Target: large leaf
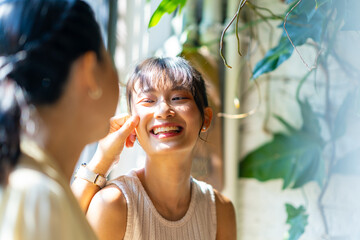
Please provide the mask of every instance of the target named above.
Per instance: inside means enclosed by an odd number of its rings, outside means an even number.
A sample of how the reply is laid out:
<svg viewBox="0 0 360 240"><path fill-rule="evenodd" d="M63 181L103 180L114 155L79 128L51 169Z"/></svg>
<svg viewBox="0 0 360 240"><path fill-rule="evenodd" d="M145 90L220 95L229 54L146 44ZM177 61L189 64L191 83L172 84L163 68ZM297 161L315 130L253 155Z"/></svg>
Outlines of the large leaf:
<svg viewBox="0 0 360 240"><path fill-rule="evenodd" d="M287 240L298 240L300 237L305 231L305 227L307 226L308 222L308 214L306 214L306 209L302 206L296 208L290 204L286 204L286 211L288 216L287 219L286 223L290 225L290 230L289 228Z"/></svg>
<svg viewBox="0 0 360 240"><path fill-rule="evenodd" d="M181 12L181 10L185 5L187 0L162 0L158 7L153 14L149 22L148 28L150 28L156 26L162 17L165 13L171 14L172 13L179 7Z"/></svg>
<svg viewBox="0 0 360 240"><path fill-rule="evenodd" d="M297 46L303 45L309 38L319 43L321 40L321 36L325 30L323 27L323 21L326 19L325 14L330 5L327 1L321 1L321 4L317 4L315 0L303 0L288 16L286 25L286 29L294 45ZM278 45L268 51L265 55L254 67L252 79L256 79L261 75L272 71L276 69L293 54L294 49L286 34L284 29L283 32L279 40ZM289 7L288 12L298 2L296 1ZM281 23L279 27L284 27Z"/></svg>
<svg viewBox="0 0 360 240"><path fill-rule="evenodd" d="M283 37L282 36L279 42L279 45L271 49L266 53L265 57L256 64L254 69L253 70L253 74L252 79L256 79L257 78L261 75L272 71L279 67L280 65L290 57L293 51L293 47L288 43L288 39Z"/></svg>
<svg viewBox="0 0 360 240"><path fill-rule="evenodd" d="M298 102L299 106L300 104L300 109L303 121L303 123L301 129L303 131L307 133L311 134L315 137L317 137L321 135L321 129L318 117L314 112L308 100L304 100L303 102L299 101Z"/></svg>
<svg viewBox="0 0 360 240"><path fill-rule="evenodd" d="M290 135L275 134L273 140L257 149L246 156L241 162L239 166L239 177L255 178L261 181L265 181L273 179L284 179L283 187L284 189L289 187L296 188L300 187L310 181L315 180L321 185L321 176L323 176L323 160L321 155L323 146L321 142L316 141L313 136L300 131L298 131Z"/></svg>
<svg viewBox="0 0 360 240"><path fill-rule="evenodd" d="M275 116L286 128L289 132L287 135L282 133L275 133L272 141L263 145L246 155L239 165L239 177L255 178L261 181L265 181L273 179L283 179L283 189L288 188L298 188L311 181L317 181L321 187L325 173L324 161L322 157L322 153L324 145L324 141L321 137L321 131L319 121L316 115L313 111L308 101L301 102L299 101L303 123L301 128L297 130L279 116Z"/></svg>

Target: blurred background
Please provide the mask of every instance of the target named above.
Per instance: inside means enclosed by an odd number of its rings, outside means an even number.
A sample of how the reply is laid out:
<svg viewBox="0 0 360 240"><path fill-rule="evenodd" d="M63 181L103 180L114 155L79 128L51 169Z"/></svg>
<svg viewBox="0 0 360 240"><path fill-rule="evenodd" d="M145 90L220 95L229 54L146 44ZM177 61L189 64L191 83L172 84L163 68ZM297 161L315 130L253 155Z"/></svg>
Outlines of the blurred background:
<svg viewBox="0 0 360 240"><path fill-rule="evenodd" d="M90 0L102 27L104 40L117 68L122 83L126 84L127 76L138 61L150 56L182 56L201 72L207 83L210 102L216 114L210 131L202 137L207 141L199 141L193 165L193 176L210 183L233 201L237 215L238 239L245 240L315 240L319 239L340 240L360 239L360 108L360 33L360 2L356 0L298 0L292 1L270 0ZM109 177L113 178L143 165L145 155L138 144L132 149L125 149ZM78 162L89 161L97 143L87 146ZM128 112L123 90L118 112Z"/></svg>

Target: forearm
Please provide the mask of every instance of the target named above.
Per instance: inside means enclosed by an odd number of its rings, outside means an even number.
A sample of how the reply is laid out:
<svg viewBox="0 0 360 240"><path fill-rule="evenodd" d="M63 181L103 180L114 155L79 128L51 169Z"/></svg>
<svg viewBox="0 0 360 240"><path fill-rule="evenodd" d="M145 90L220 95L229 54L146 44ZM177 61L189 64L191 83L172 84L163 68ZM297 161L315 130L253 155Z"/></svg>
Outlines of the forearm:
<svg viewBox="0 0 360 240"><path fill-rule="evenodd" d="M136 139L134 130L137 125L139 120L139 116L128 117L128 115L123 115L125 116L113 117L110 122L110 132L106 137L100 140L96 151L93 158L86 167L90 171L101 176L106 177L115 161L121 153L124 146L132 147ZM80 205L81 209L86 213L93 196L100 190L100 187L90 181L85 180L77 176L73 182L71 188ZM99 180L96 175L96 180Z"/></svg>
<svg viewBox="0 0 360 240"><path fill-rule="evenodd" d="M92 198L100 189L98 186L83 179L79 178L75 178L71 186L73 192L82 210L86 213Z"/></svg>
<svg viewBox="0 0 360 240"><path fill-rule="evenodd" d="M100 190L99 186L91 182L80 177L75 177L75 178L71 186L73 192L82 210L86 213L90 203L94 195ZM109 172L113 161L104 160L102 154L100 154L98 149L95 154L91 161L87 164L86 168L87 168L91 171L104 177L106 177Z"/></svg>

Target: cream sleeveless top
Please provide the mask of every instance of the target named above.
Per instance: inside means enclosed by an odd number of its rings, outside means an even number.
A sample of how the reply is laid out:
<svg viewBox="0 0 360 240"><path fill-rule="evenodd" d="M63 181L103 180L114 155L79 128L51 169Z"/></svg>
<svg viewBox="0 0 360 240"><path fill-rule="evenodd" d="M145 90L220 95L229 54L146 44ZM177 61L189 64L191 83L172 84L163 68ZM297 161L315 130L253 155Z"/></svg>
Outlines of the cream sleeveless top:
<svg viewBox="0 0 360 240"><path fill-rule="evenodd" d="M216 229L217 225L216 218L215 195L212 187L205 183L192 178L192 190L190 203L188 211L183 218L177 221L170 221L162 217L157 211L136 174L135 171L131 171L128 175L122 176L110 182L114 184L121 190L125 197L127 204L127 225L124 240L183 240L209 240L216 239Z"/></svg>

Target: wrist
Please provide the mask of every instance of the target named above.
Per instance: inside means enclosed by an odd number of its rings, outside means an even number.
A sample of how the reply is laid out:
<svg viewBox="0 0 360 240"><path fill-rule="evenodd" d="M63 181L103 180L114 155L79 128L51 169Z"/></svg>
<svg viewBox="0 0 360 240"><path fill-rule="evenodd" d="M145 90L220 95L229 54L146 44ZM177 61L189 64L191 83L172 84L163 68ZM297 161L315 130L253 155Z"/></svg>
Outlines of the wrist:
<svg viewBox="0 0 360 240"><path fill-rule="evenodd" d="M114 158L111 159L104 156L104 154L103 154L97 150L94 155L90 162L87 164L87 168L92 171L97 173L103 176L107 176L109 173L114 163Z"/></svg>
<svg viewBox="0 0 360 240"><path fill-rule="evenodd" d="M88 168L88 167L86 163L82 163L80 167L78 169L75 175L76 178L80 178L85 180L98 186L98 187L103 188L106 184L107 180L105 176L97 172L95 172Z"/></svg>

